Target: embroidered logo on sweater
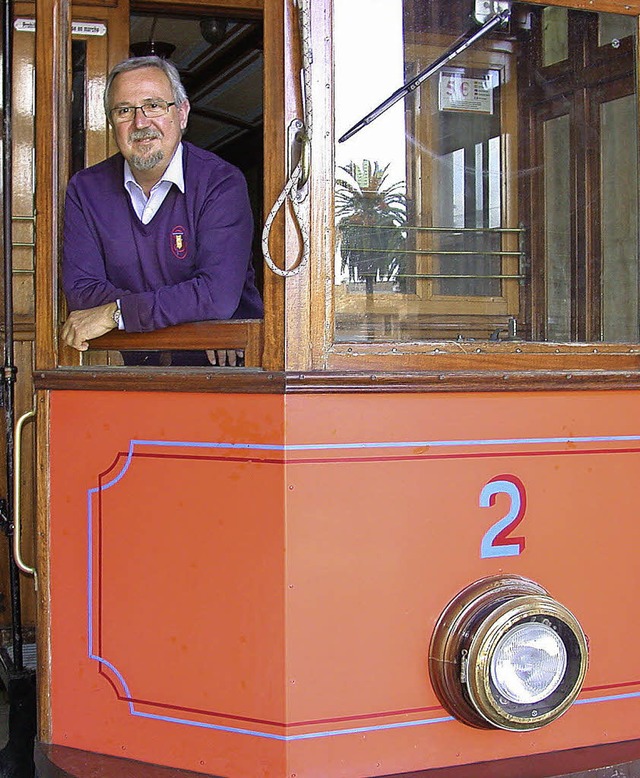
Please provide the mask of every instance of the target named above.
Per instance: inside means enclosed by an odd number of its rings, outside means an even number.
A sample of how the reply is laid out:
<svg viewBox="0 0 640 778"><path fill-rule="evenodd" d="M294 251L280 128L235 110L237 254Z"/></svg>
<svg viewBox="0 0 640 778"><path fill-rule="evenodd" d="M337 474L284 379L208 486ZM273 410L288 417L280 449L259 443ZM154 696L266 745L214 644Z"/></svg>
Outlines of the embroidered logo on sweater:
<svg viewBox="0 0 640 778"><path fill-rule="evenodd" d="M183 226L175 226L171 232L170 236L172 253L179 259L184 259L187 255L186 232Z"/></svg>

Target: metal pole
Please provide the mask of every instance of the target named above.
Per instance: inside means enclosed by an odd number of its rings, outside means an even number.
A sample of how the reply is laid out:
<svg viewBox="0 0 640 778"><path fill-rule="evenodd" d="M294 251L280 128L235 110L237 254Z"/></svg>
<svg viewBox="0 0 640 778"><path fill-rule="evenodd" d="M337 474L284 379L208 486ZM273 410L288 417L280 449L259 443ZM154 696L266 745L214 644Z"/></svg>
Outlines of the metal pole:
<svg viewBox="0 0 640 778"><path fill-rule="evenodd" d="M14 358L12 259L12 71L13 49L13 12L11 0L3 0L3 87L3 130L2 134L3 164L2 190L3 196L4 303L4 334L3 396L6 432L7 525L6 530L11 548L13 535L13 485L15 476L13 456L14 444L14 390L16 375ZM23 637L22 633L19 573L10 554L9 570L11 598L13 659L14 669L20 672L23 668Z"/></svg>

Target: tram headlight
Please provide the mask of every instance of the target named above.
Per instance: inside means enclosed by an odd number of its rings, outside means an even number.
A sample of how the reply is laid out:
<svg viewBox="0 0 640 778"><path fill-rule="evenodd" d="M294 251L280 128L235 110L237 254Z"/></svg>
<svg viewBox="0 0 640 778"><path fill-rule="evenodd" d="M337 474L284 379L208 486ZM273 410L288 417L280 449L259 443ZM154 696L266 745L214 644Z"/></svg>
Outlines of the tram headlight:
<svg viewBox="0 0 640 778"><path fill-rule="evenodd" d="M520 731L536 729L556 719L567 710L581 689L586 671L588 650L585 636L576 618L535 582L516 576L484 578L461 591L441 614L433 634L429 655L429 670L433 686L443 706L458 719L472 726Z"/></svg>
<svg viewBox="0 0 640 778"><path fill-rule="evenodd" d="M524 623L515 627L503 636L496 647L491 660L490 669L491 680L501 696L512 702L523 704L540 702L554 692L560 684L567 668L567 650L559 635L547 623Z"/></svg>

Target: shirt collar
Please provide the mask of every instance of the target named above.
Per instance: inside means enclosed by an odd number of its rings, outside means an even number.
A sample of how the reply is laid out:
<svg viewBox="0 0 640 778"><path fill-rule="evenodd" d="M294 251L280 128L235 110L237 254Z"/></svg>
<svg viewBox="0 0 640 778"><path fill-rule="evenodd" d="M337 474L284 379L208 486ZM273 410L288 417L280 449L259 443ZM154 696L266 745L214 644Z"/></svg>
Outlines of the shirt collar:
<svg viewBox="0 0 640 778"><path fill-rule="evenodd" d="M156 183L152 189L156 187L162 182L166 182L170 184L174 183L183 194L185 190L183 163L183 144L179 143L170 162L161 179ZM124 160L124 187L130 190L131 185L141 188L135 179L127 160Z"/></svg>

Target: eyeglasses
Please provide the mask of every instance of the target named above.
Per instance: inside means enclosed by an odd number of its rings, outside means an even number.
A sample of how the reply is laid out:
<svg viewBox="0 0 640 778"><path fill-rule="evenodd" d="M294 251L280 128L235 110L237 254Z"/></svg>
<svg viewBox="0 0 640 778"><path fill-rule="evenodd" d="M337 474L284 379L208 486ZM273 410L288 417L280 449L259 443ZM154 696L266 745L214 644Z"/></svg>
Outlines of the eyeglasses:
<svg viewBox="0 0 640 778"><path fill-rule="evenodd" d="M168 113L170 107L176 104L175 102L169 102L162 100L153 100L144 103L139 106L122 106L116 107L110 110L110 114L113 122L118 123L123 123L133 121L137 110L141 110L142 114L147 118L158 118Z"/></svg>

